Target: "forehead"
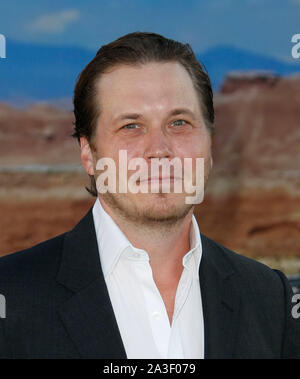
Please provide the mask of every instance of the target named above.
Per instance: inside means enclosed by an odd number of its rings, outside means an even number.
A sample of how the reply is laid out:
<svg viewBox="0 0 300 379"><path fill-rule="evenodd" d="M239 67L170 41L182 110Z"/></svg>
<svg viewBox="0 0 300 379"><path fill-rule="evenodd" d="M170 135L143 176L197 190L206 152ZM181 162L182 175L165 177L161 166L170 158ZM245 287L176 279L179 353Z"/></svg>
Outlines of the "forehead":
<svg viewBox="0 0 300 379"><path fill-rule="evenodd" d="M97 101L100 107L101 103L101 113L111 117L123 111L154 112L163 112L173 107L187 107L196 114L200 111L198 97L191 78L189 74L181 64L176 62L153 62L137 66L127 65L122 65L115 67L108 72L101 75L96 84L97 90Z"/></svg>

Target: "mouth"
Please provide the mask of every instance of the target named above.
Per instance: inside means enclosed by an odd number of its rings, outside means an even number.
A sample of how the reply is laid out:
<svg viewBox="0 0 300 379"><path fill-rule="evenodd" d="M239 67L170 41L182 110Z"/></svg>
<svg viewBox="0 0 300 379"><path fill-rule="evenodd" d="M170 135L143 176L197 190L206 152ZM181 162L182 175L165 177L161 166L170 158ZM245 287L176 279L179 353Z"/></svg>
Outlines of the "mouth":
<svg viewBox="0 0 300 379"><path fill-rule="evenodd" d="M166 182L170 181L181 180L181 178L173 177L164 177L161 176L157 177L150 177L144 180L139 181L140 183L159 182Z"/></svg>

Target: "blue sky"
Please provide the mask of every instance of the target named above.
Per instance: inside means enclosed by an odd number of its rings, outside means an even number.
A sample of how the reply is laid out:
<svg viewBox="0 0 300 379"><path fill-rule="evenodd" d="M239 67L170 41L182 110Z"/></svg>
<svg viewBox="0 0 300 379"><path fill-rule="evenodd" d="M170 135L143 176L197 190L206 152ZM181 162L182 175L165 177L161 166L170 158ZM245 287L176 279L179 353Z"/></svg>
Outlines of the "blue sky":
<svg viewBox="0 0 300 379"><path fill-rule="evenodd" d="M227 44L285 60L291 60L291 38L293 34L300 33L300 0L96 0L25 0L0 0L0 33L14 40L46 44L63 45L74 45L96 50L102 45L124 34L135 31L153 31L184 42L189 42L196 52L201 52L210 47L222 44Z"/></svg>

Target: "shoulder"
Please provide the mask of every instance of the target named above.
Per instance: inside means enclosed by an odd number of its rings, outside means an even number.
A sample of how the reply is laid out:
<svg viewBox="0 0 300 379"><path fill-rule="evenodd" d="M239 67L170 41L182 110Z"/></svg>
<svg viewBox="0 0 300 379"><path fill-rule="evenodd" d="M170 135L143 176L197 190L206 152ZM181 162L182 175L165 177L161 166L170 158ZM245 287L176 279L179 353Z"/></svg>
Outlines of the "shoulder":
<svg viewBox="0 0 300 379"><path fill-rule="evenodd" d="M219 259L222 265L226 265L232 268L232 271L239 277L240 283L245 285L250 291L255 289L256 293L260 288L264 292L272 291L276 290L282 293L283 287L289 286L287 279L283 273L277 270L275 270L262 263L231 250L228 248L204 235L202 235L202 241L204 245L210 252L213 251L213 255L212 259L218 260Z"/></svg>
<svg viewBox="0 0 300 379"><path fill-rule="evenodd" d="M50 276L54 276L56 274L60 260L63 245L66 233L64 233L51 239L42 242L32 247L6 255L0 258L0 286L5 287L6 285L13 286L11 285L19 286L25 283L35 282L39 279L45 279Z"/></svg>
<svg viewBox="0 0 300 379"><path fill-rule="evenodd" d="M202 235L203 249L203 254L210 267L214 267L214 271L210 270L210 274L216 273L216 269L220 273L226 281L222 281L218 288L227 295L227 300L235 297L239 302L239 315L243 321L245 333L248 334L247 339L250 340L254 336L254 342L263 346L270 346L277 349L278 345L278 335L280 338L281 349L280 356L283 358L299 358L300 354L299 346L300 324L300 320L299 315L295 316L298 312L293 300L293 292L288 280L282 272L273 269L253 259L241 255L212 240L207 237ZM210 282L216 280L215 276ZM207 273L205 279L209 279Z"/></svg>

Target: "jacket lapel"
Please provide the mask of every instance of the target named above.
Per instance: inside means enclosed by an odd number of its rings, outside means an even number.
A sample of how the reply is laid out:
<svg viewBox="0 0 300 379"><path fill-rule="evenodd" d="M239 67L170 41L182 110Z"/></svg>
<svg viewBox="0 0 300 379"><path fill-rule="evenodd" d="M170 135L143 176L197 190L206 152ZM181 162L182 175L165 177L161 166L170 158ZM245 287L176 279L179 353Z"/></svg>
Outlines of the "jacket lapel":
<svg viewBox="0 0 300 379"><path fill-rule="evenodd" d="M240 299L236 279L237 275L227 257L225 252L218 244L201 234L202 246L203 251L199 270L204 322L205 354L206 359L211 358L218 359L233 358L235 343L237 336L239 321L239 311Z"/></svg>
<svg viewBox="0 0 300 379"><path fill-rule="evenodd" d="M126 358L126 354L110 300L107 288L102 271L101 266L93 220L92 207L87 214L73 230L67 233L66 232L63 250L62 261L57 279L59 283L71 290L74 294L67 302L62 305L59 311L62 320L70 336L77 348L82 358Z"/></svg>

